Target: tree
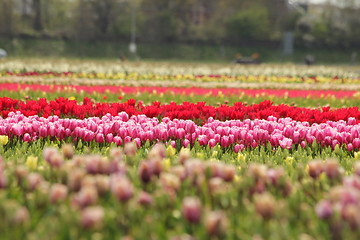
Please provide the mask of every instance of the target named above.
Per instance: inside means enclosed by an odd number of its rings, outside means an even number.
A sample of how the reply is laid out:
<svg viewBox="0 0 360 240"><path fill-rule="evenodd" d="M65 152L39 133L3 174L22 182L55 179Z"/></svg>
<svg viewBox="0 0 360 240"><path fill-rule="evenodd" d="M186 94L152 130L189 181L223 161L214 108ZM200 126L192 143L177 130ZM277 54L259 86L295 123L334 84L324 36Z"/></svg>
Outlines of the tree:
<svg viewBox="0 0 360 240"><path fill-rule="evenodd" d="M44 26L43 25L43 20L42 4L42 0L33 0L34 17L34 21L33 26L34 30L38 31L39 32L43 31Z"/></svg>
<svg viewBox="0 0 360 240"><path fill-rule="evenodd" d="M14 8L12 0L2 0L0 3L1 8L0 13L0 34L6 36L11 36L13 35L15 30L14 27L14 21L13 8Z"/></svg>
<svg viewBox="0 0 360 240"><path fill-rule="evenodd" d="M89 0L90 3L92 7L92 11L94 15L94 19L96 27L100 32L101 34L105 35L108 33L109 27L110 24L113 19L113 12L115 9L117 2L116 0L100 0L102 1L94 0Z"/></svg>
<svg viewBox="0 0 360 240"><path fill-rule="evenodd" d="M248 43L255 40L264 40L268 39L270 31L270 24L268 10L264 7L259 5L245 10L240 11L235 15L228 20L226 24L227 33L226 36L227 40L234 43L239 42Z"/></svg>

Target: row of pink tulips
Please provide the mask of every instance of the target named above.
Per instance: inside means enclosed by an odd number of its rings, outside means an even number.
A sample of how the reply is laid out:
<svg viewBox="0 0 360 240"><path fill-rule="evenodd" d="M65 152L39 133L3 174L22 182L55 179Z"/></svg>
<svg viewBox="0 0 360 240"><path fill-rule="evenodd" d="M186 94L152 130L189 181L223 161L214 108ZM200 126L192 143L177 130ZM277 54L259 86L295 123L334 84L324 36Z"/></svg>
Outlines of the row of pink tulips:
<svg viewBox="0 0 360 240"><path fill-rule="evenodd" d="M8 118L0 119L0 135L6 135L10 137L16 136L27 142L49 137L60 139L71 137L76 140L103 142L113 142L119 145L133 141L139 146L147 141L169 141L175 146L176 140L180 140L185 147L198 141L200 145L208 145L212 147L219 144L223 147L234 147L235 153L247 147L255 147L269 143L273 146L279 146L290 149L295 144L299 144L303 147L315 141L322 146L329 146L333 148L337 145L346 144L348 151L360 148L360 126L353 117L345 121L329 122L318 124L310 124L306 122L295 121L290 118L280 118L270 117L266 120L238 120L220 121L209 118L206 124L199 126L190 120L184 120L164 118L160 121L156 118L149 118L144 115L130 117L123 111L117 116L106 115L101 118L95 117L83 119L63 119L56 116L45 118L37 116L26 117L20 113L10 113Z"/></svg>

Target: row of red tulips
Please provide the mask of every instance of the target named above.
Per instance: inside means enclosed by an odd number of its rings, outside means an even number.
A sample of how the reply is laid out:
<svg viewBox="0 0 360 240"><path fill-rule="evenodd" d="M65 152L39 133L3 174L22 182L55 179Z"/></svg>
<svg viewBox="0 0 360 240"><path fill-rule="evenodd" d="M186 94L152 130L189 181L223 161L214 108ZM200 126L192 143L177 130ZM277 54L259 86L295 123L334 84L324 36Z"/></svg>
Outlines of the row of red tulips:
<svg viewBox="0 0 360 240"><path fill-rule="evenodd" d="M0 116L7 117L9 113L19 111L26 116L36 115L46 117L54 115L65 117L69 117L82 118L95 116L100 117L108 113L114 116L121 112L125 112L130 116L143 114L149 117L156 117L160 118L167 117L171 119L186 119L193 120L199 123L204 123L210 117L220 120L225 120L236 119L240 120L247 119L266 119L270 116L281 118L289 117L294 120L312 123L323 123L329 120L334 121L345 120L351 117L355 118L359 123L360 119L360 112L358 107L331 109L327 106L320 109L315 109L291 106L283 104L279 105L274 105L271 101L266 101L248 106L240 102L236 103L232 106L227 105L223 105L216 107L207 105L203 102L193 103L185 102L181 104L172 103L166 104L162 104L159 102L155 102L151 105L145 106L142 102L131 99L126 102L120 103L95 103L90 99L85 97L83 102L61 98L49 101L44 98L37 100L30 100L24 101L4 97L0 99Z"/></svg>

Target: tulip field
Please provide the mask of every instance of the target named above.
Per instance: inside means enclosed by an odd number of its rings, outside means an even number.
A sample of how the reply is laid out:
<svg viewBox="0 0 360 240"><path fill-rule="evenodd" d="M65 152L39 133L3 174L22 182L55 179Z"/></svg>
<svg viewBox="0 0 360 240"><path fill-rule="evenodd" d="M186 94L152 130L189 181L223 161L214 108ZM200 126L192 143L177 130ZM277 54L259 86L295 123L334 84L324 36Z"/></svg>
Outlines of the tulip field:
<svg viewBox="0 0 360 240"><path fill-rule="evenodd" d="M266 64L255 66L146 62L89 61L85 60L11 60L0 60L0 239L155 239L187 240L206 239L249 239L253 240L278 239L322 240L329 239L360 239L360 108L360 68L355 66L310 66Z"/></svg>

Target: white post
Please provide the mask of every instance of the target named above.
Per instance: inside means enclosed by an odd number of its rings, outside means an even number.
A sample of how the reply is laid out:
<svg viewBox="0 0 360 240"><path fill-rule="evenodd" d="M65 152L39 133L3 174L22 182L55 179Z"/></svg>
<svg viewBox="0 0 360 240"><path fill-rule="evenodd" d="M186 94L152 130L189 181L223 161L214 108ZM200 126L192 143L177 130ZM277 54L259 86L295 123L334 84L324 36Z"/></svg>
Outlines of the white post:
<svg viewBox="0 0 360 240"><path fill-rule="evenodd" d="M292 55L294 50L294 47L293 32L286 32L284 33L283 44L283 54L286 55Z"/></svg>
<svg viewBox="0 0 360 240"><path fill-rule="evenodd" d="M131 17L131 37L129 47L129 52L135 55L136 55L137 50L136 41L136 8L134 3L132 4Z"/></svg>

